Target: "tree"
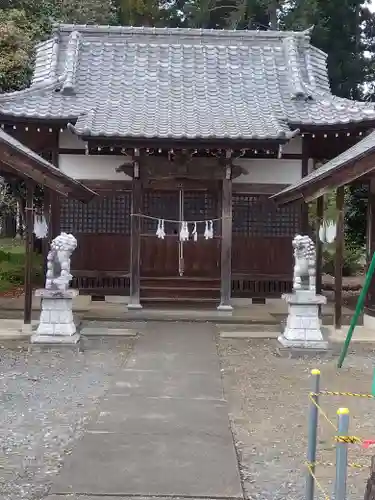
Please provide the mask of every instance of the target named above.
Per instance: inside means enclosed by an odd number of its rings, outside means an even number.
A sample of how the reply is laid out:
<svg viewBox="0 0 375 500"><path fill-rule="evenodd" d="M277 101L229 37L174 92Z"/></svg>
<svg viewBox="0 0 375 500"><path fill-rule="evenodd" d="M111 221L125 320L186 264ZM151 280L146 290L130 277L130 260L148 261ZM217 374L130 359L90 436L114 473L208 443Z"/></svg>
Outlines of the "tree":
<svg viewBox="0 0 375 500"><path fill-rule="evenodd" d="M20 89L27 85L31 72L30 57L33 44L32 35L26 14L23 10L12 9L8 10L0 10L0 92L5 92Z"/></svg>
<svg viewBox="0 0 375 500"><path fill-rule="evenodd" d="M300 30L315 26L312 35L312 43L328 54L328 66L331 88L334 94L345 98L360 99L363 95L363 84L370 79L374 80L375 73L373 68L374 54L374 36L375 16L361 0L306 0L294 0L283 9L281 24L284 29Z"/></svg>

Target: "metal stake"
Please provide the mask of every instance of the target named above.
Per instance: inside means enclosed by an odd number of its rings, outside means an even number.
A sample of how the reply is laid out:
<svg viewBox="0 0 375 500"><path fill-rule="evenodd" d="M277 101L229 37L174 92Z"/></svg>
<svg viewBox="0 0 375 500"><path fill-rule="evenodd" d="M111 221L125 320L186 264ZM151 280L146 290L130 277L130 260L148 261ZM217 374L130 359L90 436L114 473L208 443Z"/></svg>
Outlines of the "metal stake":
<svg viewBox="0 0 375 500"><path fill-rule="evenodd" d="M335 489L334 496L335 500L346 500L347 478L348 444L346 443L337 442L336 447L336 470ZM349 410L346 408L341 408L337 410L338 420L338 436L347 436L349 428Z"/></svg>
<svg viewBox="0 0 375 500"><path fill-rule="evenodd" d="M313 473L315 473L316 450L317 446L318 411L318 407L316 405L319 399L318 394L320 390L320 370L316 369L311 370L312 380L312 397L313 401L310 402L308 421L308 438L307 461L310 466ZM314 496L314 479L309 470L306 479L306 500L313 500Z"/></svg>

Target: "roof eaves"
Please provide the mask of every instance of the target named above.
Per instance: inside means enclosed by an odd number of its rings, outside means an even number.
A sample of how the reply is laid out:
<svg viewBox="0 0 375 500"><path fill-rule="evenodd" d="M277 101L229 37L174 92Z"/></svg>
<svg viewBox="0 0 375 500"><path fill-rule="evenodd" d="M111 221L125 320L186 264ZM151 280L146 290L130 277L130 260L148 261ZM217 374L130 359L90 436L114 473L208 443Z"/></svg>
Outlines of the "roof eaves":
<svg viewBox="0 0 375 500"><path fill-rule="evenodd" d="M37 170L54 184L56 185L60 184L67 188L69 192L71 192L73 196L81 201L85 202L89 201L98 194L78 181L61 172L60 170L36 153L5 132L0 129L0 143L4 144L12 152L12 156L15 154L27 159L32 162ZM29 178L32 178L32 168L27 174ZM60 190L56 189L58 191L62 194Z"/></svg>
<svg viewBox="0 0 375 500"><path fill-rule="evenodd" d="M324 168L319 174L319 169L314 171L296 183L271 196L270 199L281 205L286 204L301 198L305 198L307 189L311 193L314 184L316 184L351 165L375 153L375 144L362 151L352 156L347 156L351 149L358 147L358 143L342 153L335 158L326 163L326 167L329 163L333 164L332 168ZM340 164L340 157L345 158ZM374 134L374 142L375 140L375 132ZM337 163L336 166L333 162Z"/></svg>

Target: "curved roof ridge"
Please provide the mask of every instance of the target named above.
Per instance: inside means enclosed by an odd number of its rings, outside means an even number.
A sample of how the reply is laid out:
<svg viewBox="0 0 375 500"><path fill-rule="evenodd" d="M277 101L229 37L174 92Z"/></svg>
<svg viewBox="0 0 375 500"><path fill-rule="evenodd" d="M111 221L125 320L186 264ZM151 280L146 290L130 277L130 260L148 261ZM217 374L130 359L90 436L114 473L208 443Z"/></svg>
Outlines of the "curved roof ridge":
<svg viewBox="0 0 375 500"><path fill-rule="evenodd" d="M26 97L30 95L37 94L44 91L53 90L57 88L65 81L66 75L64 74L57 78L53 79L48 79L41 82L36 83L29 87L18 91L9 92L9 93L0 94L0 102L18 99L19 98Z"/></svg>
<svg viewBox="0 0 375 500"><path fill-rule="evenodd" d="M304 83L301 75L300 66L298 59L297 46L295 38L291 37L284 37L283 43L286 59L288 62L288 68L289 84L291 88L291 97L295 99L296 98L307 98L311 97L308 86Z"/></svg>
<svg viewBox="0 0 375 500"><path fill-rule="evenodd" d="M195 28L168 28L125 26L99 25L69 24L54 24L54 33L63 32L69 32L78 31L83 33L104 34L135 34L164 35L168 34L173 35L208 36L256 38L257 39L282 39L286 37L306 38L310 39L311 33L311 28L303 31L278 31L270 30L266 31L252 30L201 29Z"/></svg>
<svg viewBox="0 0 375 500"><path fill-rule="evenodd" d="M334 95L326 91L318 90L320 89L315 89L312 98L317 97L320 99L326 99L330 101L335 104L342 105L349 107L353 107L358 106L362 108L369 108L369 110L375 113L375 103L366 101L362 101L354 100Z"/></svg>
<svg viewBox="0 0 375 500"><path fill-rule="evenodd" d="M78 60L80 46L81 34L76 30L70 33L68 44L65 56L65 69L64 73L66 77L64 82L62 88L63 93L68 94L73 94L76 81L76 76Z"/></svg>

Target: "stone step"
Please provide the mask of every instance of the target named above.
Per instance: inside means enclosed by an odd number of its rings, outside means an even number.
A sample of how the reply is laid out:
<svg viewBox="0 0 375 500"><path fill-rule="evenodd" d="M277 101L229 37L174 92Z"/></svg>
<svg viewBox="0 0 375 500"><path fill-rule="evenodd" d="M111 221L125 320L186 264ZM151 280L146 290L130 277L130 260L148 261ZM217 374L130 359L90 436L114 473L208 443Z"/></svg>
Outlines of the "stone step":
<svg viewBox="0 0 375 500"><path fill-rule="evenodd" d="M261 338L265 339L270 338L277 338L281 333L281 326L277 324L216 324L219 334L221 338L230 338L234 339L249 338Z"/></svg>

